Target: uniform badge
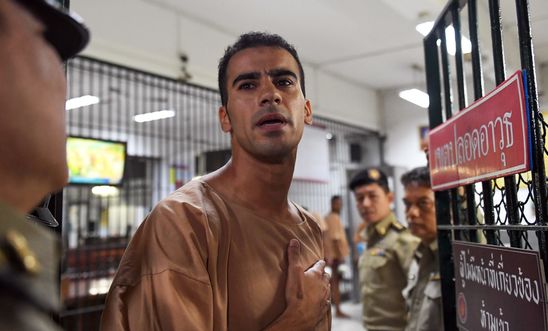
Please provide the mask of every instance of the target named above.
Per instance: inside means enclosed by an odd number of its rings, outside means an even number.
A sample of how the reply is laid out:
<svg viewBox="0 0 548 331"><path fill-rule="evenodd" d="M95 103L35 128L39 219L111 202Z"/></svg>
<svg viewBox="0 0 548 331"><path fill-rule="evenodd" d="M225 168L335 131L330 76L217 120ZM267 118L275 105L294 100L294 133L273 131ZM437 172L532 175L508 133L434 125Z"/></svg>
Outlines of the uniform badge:
<svg viewBox="0 0 548 331"><path fill-rule="evenodd" d="M431 272L430 279L428 280L433 281L437 281L441 280L441 278L439 272L433 272L432 274Z"/></svg>
<svg viewBox="0 0 548 331"><path fill-rule="evenodd" d="M381 177L380 172L376 169L370 169L368 172L369 177L374 180L378 180Z"/></svg>
<svg viewBox="0 0 548 331"><path fill-rule="evenodd" d="M385 249L379 248L372 248L370 251L370 255L373 256L385 256Z"/></svg>

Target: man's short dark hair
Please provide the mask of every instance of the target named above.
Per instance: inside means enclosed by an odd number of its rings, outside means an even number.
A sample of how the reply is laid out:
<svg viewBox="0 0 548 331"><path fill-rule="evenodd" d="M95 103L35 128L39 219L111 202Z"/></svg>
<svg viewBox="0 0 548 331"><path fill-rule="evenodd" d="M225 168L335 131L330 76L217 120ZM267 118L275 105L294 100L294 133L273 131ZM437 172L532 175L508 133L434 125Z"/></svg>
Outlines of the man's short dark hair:
<svg viewBox="0 0 548 331"><path fill-rule="evenodd" d="M339 195L333 195L331 198L331 203L333 203L337 200L341 200L341 196Z"/></svg>
<svg viewBox="0 0 548 331"><path fill-rule="evenodd" d="M279 35L262 32L250 32L240 36L236 43L228 47L219 62L218 71L218 81L222 105L226 106L228 101L227 82L227 70L229 62L236 53L249 48L264 47L279 47L289 52L297 62L299 69L301 88L304 96L306 96L305 89L305 80L304 71L296 50L295 48Z"/></svg>
<svg viewBox="0 0 548 331"><path fill-rule="evenodd" d="M388 180L386 175L378 168L372 167L373 168L368 168L361 171L356 174L351 180L349 185L349 189L353 191L357 188L366 185L374 184L378 184L386 193L390 192L390 189L388 185Z"/></svg>
<svg viewBox="0 0 548 331"><path fill-rule="evenodd" d="M411 185L416 185L427 188L431 188L431 184L430 175L428 167L417 167L403 174L401 178L401 181L404 187Z"/></svg>

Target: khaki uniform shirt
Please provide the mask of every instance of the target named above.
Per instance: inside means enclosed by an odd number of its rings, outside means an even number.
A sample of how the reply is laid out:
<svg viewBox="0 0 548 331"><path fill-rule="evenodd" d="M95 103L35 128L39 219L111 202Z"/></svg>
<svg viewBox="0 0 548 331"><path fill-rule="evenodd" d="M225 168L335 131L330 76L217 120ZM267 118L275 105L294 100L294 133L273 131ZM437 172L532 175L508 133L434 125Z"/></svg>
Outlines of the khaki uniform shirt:
<svg viewBox="0 0 548 331"><path fill-rule="evenodd" d="M277 222L259 217L253 210L240 205L221 195L203 181L196 180L190 182L159 203L139 228L130 243L124 255L108 295L101 325L101 330L164 330L206 331L211 330L262 330L281 315L286 308L285 291L288 264L287 259L287 249L290 239L295 238L300 239L302 260L306 269L323 257L321 231L315 220L299 206L300 222L289 220ZM330 316L328 312L316 330L325 330L329 328Z"/></svg>
<svg viewBox="0 0 548 331"><path fill-rule="evenodd" d="M407 284L409 268L413 258L413 254L419 242L418 238L414 237L405 227L396 220L395 215L391 214L381 221L368 225L364 232L367 243L367 250L360 256L359 267L361 290L363 305L363 319L364 325L368 331L383 330L403 330L407 323L407 315L406 304L402 292Z"/></svg>
<svg viewBox="0 0 548 331"><path fill-rule="evenodd" d="M0 329L24 331L39 330L56 331L61 329L51 320L50 313L58 312L59 306L58 276L60 252L59 242L54 233L43 226L27 219L17 211L0 202Z"/></svg>
<svg viewBox="0 0 548 331"><path fill-rule="evenodd" d="M340 217L337 213L331 212L326 215L324 219L327 226L326 237L326 258L330 260L344 260L349 254L349 247L344 228L340 219Z"/></svg>
<svg viewBox="0 0 548 331"><path fill-rule="evenodd" d="M408 300L409 308L409 322L406 331L443 331L442 314L441 289L441 285L439 269L438 246L437 240L428 245L420 244L415 255L415 260L418 264L418 274L410 274L410 291Z"/></svg>

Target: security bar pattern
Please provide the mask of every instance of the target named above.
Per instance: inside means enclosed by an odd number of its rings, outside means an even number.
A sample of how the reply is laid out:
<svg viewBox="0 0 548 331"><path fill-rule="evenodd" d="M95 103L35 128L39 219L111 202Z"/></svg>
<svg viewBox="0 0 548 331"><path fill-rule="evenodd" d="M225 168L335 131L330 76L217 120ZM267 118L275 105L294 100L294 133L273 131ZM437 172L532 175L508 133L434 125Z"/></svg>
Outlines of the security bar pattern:
<svg viewBox="0 0 548 331"><path fill-rule="evenodd" d="M459 1L450 1L438 18L434 27L424 40L427 86L430 99L429 113L430 129L435 128L469 105L471 101L483 97L487 85L490 89L507 79L506 73L525 68L527 75L527 88L529 92L530 128L531 127L533 171L436 193L436 204L443 301L443 311L445 330L457 330L456 321L454 271L451 244L453 240L461 240L522 248L539 251L546 270L548 260L546 222L547 218L545 160L548 152L545 147L546 129L547 124L539 110L535 73L533 43L529 18L529 2L524 0L515 0L515 8L502 8L498 0L483 1L481 9L488 7L488 15L481 16L478 12L477 0ZM505 58L505 48L502 40L517 39L515 45L519 45L519 63L511 69L511 59ZM457 53L452 58L448 53L445 29L449 26L453 27ZM515 35L502 33L502 19L517 20ZM472 45L471 54L463 54L461 39L462 35L468 35ZM479 35L490 35L492 49L482 48Z"/></svg>

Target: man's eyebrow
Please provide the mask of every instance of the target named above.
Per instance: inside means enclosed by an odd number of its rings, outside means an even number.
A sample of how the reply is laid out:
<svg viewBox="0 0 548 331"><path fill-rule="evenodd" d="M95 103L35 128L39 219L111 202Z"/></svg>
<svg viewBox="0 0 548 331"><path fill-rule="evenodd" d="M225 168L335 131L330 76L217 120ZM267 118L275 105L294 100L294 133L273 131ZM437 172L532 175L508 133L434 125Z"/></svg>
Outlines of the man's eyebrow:
<svg viewBox="0 0 548 331"><path fill-rule="evenodd" d="M297 75L293 71L286 69L274 69L268 72L268 74L269 76L274 77L287 76L291 76L295 78L296 79L298 79Z"/></svg>
<svg viewBox="0 0 548 331"><path fill-rule="evenodd" d="M234 80L232 84L232 86L235 86L239 81L246 80L250 79L255 80L261 77L259 72L250 72L248 73L244 73L237 76Z"/></svg>
<svg viewBox="0 0 548 331"><path fill-rule="evenodd" d="M292 71L287 69L274 69L267 72L268 76L272 77L289 76L293 77L298 80L297 74ZM260 78L261 74L258 72L250 72L246 73L243 73L237 76L234 80L231 86L235 86L239 81L246 80L255 80Z"/></svg>

